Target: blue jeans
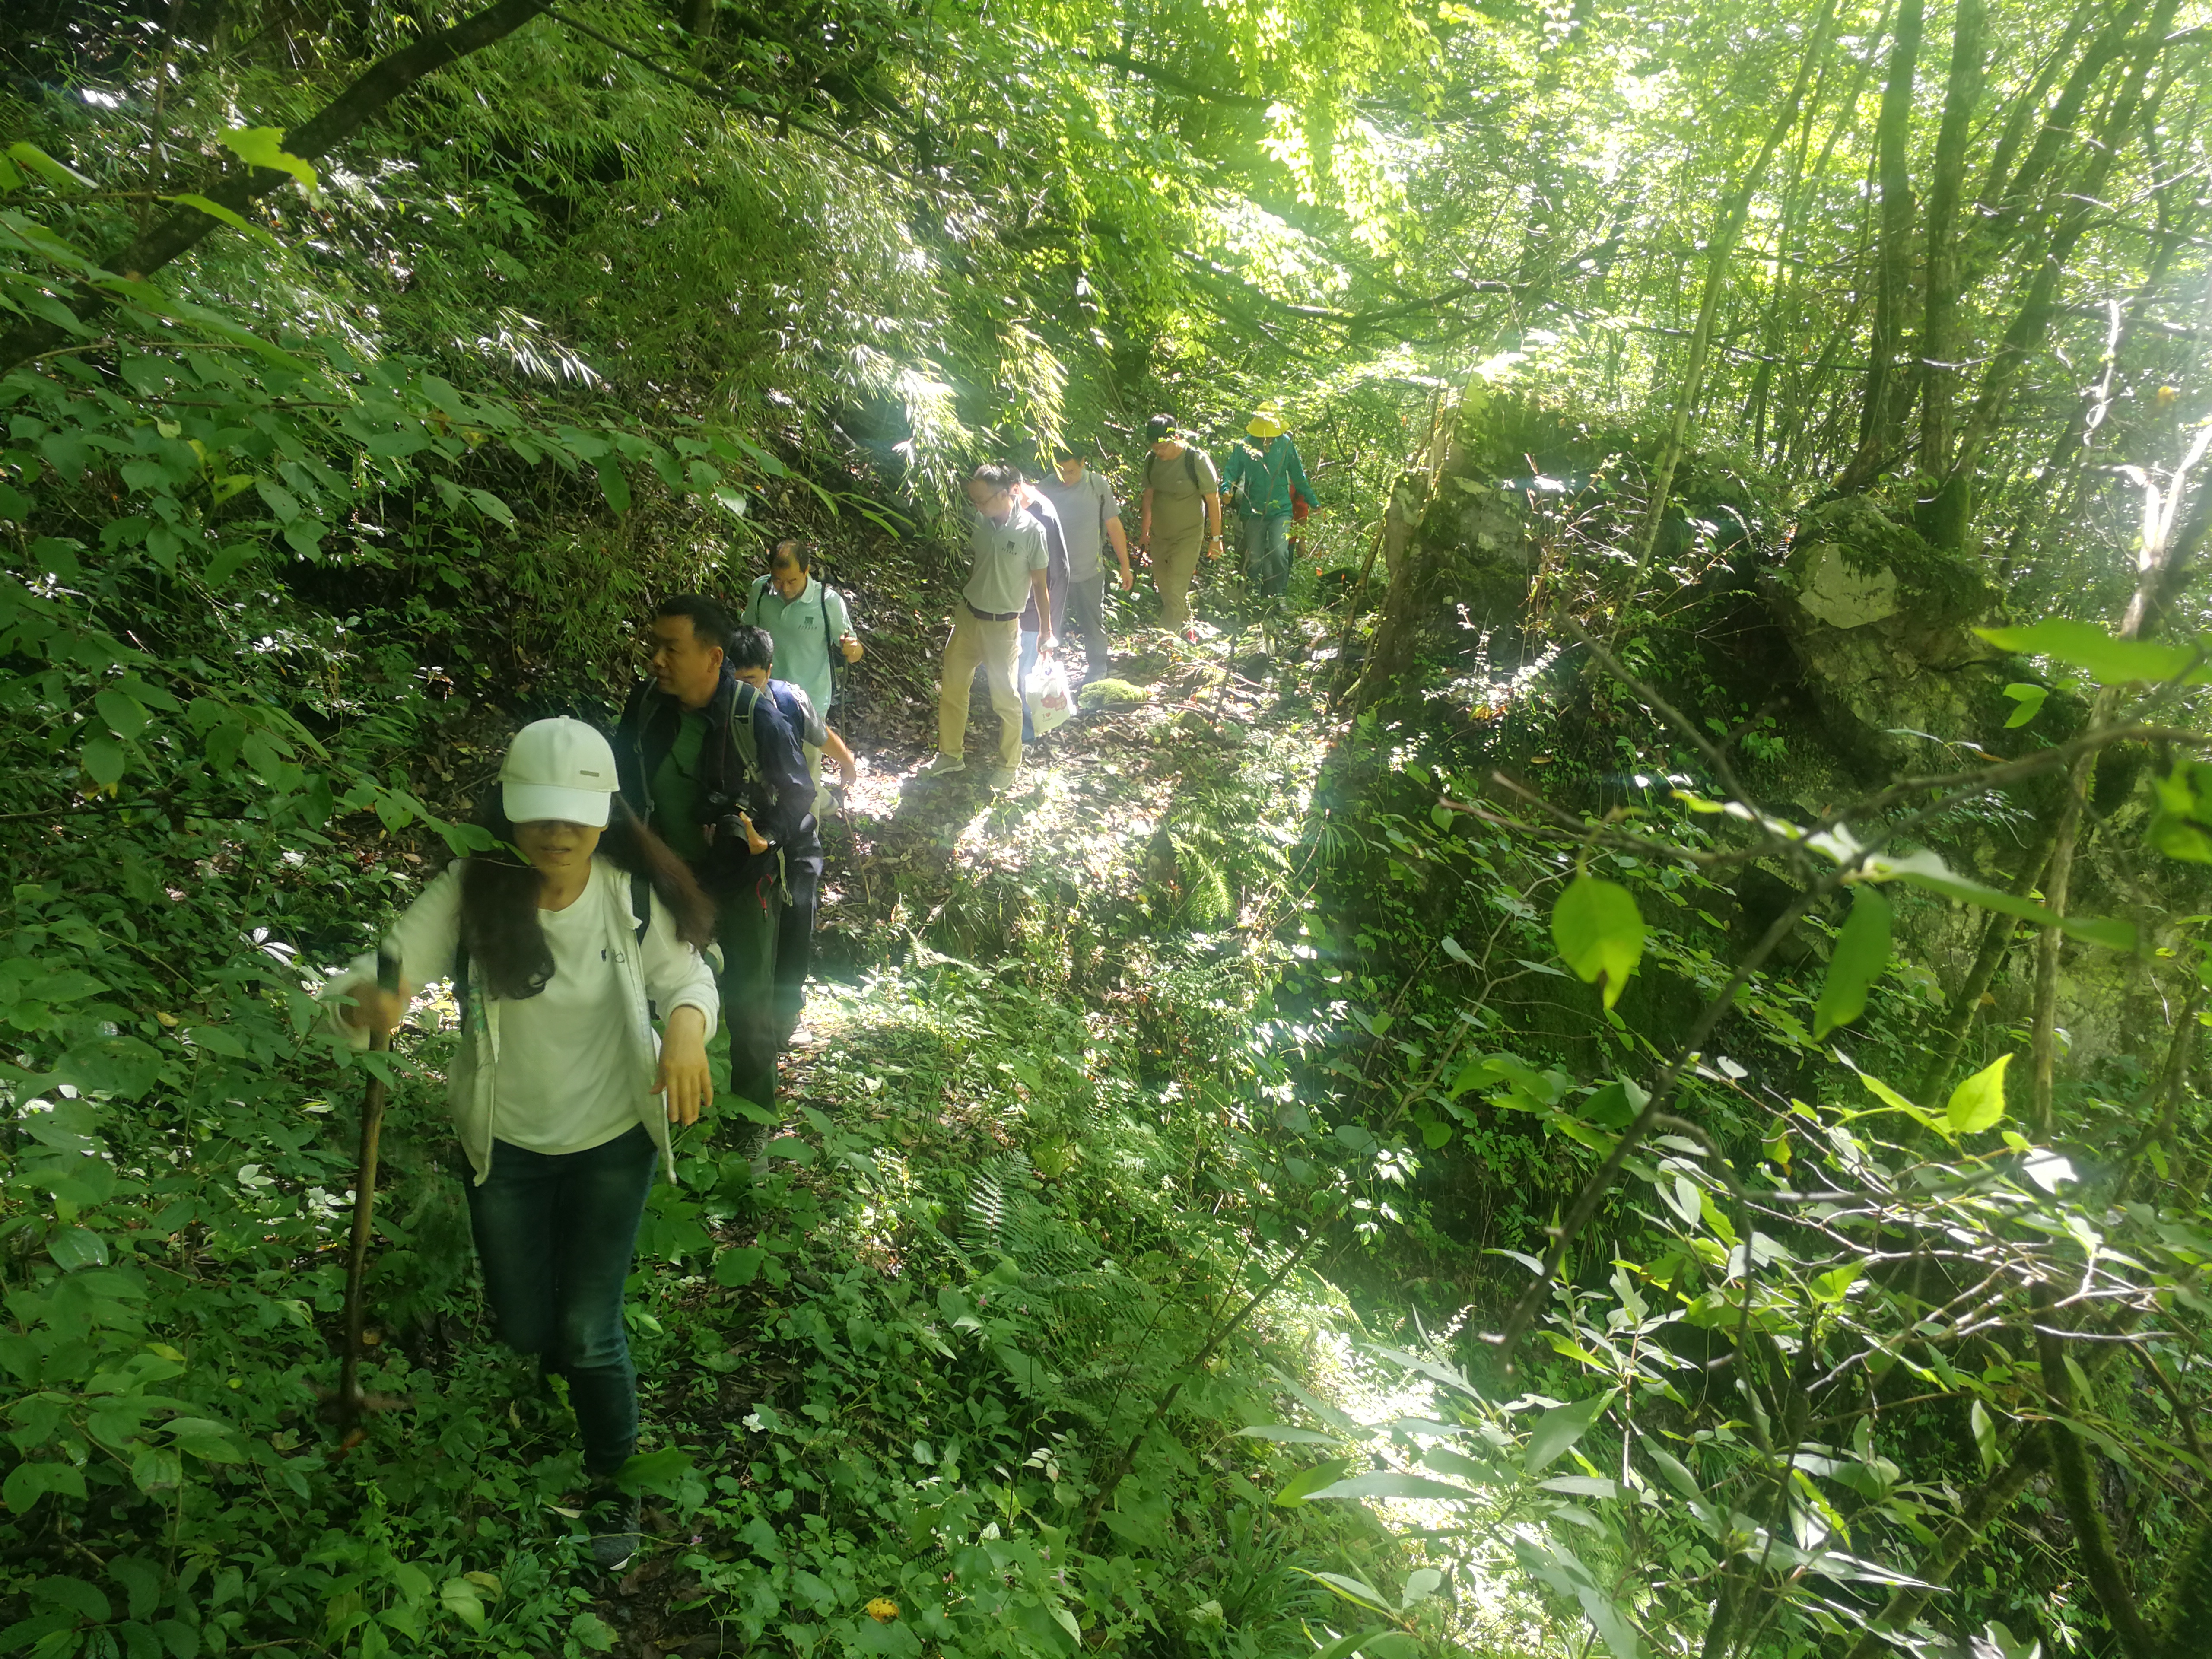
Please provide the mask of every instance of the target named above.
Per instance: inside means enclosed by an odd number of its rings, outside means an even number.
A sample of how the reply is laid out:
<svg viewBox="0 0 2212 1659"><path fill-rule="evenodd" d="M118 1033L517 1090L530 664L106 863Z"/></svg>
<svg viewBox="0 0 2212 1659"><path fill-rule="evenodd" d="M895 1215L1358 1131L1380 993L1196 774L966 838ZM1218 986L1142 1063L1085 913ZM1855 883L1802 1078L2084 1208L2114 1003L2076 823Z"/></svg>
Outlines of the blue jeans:
<svg viewBox="0 0 2212 1659"><path fill-rule="evenodd" d="M500 1339L519 1352L538 1357L546 1372L565 1377L582 1438L586 1474L597 1480L616 1474L635 1451L638 1424L635 1379L623 1318L623 1294L658 1153L649 1133L641 1123L615 1139L584 1152L550 1156L495 1140L488 1180L466 1185L473 1234Z"/></svg>
<svg viewBox="0 0 2212 1659"><path fill-rule="evenodd" d="M1291 512L1261 514L1248 510L1243 514L1245 534L1244 575L1261 597L1281 598L1287 594L1290 574L1289 538L1293 519Z"/></svg>

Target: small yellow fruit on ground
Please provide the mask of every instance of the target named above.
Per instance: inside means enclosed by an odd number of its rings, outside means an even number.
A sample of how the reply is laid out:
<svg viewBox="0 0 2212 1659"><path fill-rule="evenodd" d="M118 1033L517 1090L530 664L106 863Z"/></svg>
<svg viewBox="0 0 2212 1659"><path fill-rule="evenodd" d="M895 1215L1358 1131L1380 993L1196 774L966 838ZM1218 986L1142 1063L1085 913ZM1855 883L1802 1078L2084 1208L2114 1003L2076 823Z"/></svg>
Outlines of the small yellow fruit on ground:
<svg viewBox="0 0 2212 1659"><path fill-rule="evenodd" d="M883 1597L871 1599L866 1605L865 1610L868 1615L880 1622L886 1622L899 1617L900 1608L896 1602Z"/></svg>

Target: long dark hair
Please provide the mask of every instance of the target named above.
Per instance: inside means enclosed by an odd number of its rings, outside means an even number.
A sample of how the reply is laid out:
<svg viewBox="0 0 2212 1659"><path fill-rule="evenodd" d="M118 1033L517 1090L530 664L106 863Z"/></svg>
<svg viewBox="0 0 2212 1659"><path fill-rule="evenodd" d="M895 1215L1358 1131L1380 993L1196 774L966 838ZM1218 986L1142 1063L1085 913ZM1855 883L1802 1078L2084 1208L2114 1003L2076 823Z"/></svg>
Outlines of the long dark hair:
<svg viewBox="0 0 2212 1659"><path fill-rule="evenodd" d="M471 856L461 871L460 938L471 959L482 970L487 991L495 998L521 1000L538 995L554 975L554 962L539 920L538 900L544 877L508 850L516 835L495 785L475 820L503 843L496 852ZM610 817L596 852L630 875L645 877L673 919L679 939L702 948L714 939L715 908L686 866L634 812L618 794L611 797Z"/></svg>

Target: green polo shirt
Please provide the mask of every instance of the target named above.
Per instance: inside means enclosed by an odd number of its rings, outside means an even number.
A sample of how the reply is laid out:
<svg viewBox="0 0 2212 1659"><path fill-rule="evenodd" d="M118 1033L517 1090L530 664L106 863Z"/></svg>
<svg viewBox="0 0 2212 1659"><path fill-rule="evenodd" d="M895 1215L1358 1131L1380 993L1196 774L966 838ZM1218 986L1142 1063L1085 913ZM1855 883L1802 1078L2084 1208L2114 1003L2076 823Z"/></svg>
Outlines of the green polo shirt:
<svg viewBox="0 0 2212 1659"><path fill-rule="evenodd" d="M971 572L962 595L973 611L997 615L1018 614L1025 607L1030 593L1030 572L1047 570L1050 554L1041 520L1018 507L1002 526L978 514L971 536Z"/></svg>

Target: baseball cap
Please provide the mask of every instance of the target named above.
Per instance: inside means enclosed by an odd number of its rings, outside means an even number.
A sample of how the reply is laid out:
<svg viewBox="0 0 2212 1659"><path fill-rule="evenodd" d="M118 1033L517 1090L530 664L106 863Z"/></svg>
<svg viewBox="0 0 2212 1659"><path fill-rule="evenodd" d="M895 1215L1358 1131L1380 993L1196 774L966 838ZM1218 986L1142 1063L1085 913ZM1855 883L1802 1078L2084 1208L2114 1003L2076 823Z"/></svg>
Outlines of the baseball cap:
<svg viewBox="0 0 2212 1659"><path fill-rule="evenodd" d="M554 718L532 723L515 734L498 774L506 817L514 823L555 821L604 828L609 820L611 799L617 787L617 762L608 740L593 727L573 718Z"/></svg>

